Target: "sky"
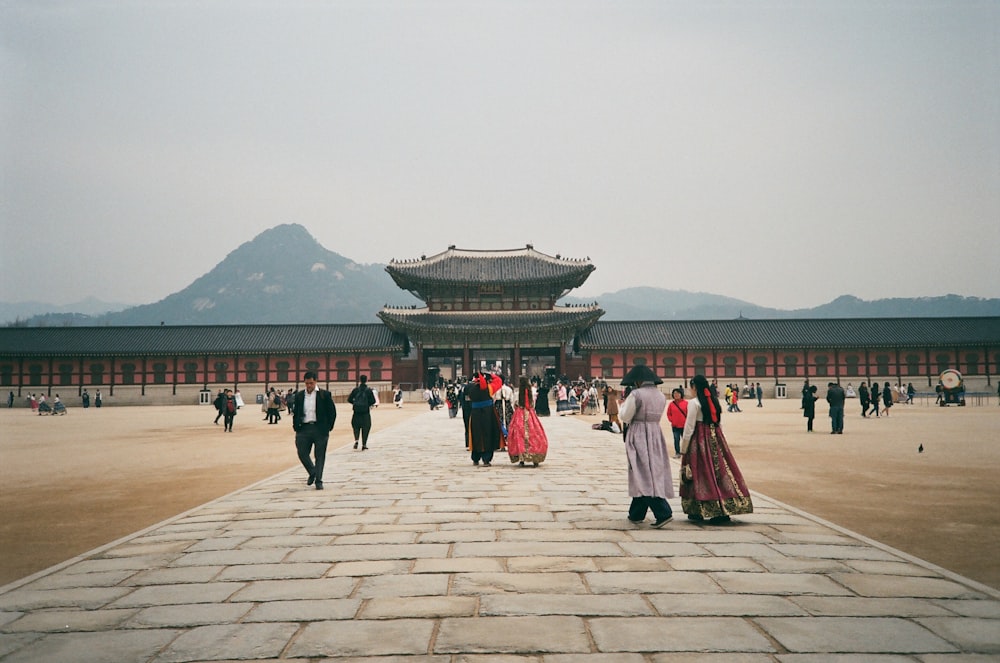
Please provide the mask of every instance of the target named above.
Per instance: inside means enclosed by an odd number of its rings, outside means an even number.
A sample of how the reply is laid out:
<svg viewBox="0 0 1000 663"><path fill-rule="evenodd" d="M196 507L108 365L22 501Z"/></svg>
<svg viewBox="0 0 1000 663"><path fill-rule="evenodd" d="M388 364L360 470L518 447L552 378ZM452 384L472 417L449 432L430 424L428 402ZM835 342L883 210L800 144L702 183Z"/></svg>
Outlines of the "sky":
<svg viewBox="0 0 1000 663"><path fill-rule="evenodd" d="M38 300L62 305L89 297L129 304L153 303L188 286L246 241L279 224L300 223L326 248L359 263L383 263L461 249L510 249L529 245L546 254L590 259L597 269L573 295L588 297L639 285L711 293L784 309L817 306L847 293L864 299L945 295L1000 296L1000 2L895 0L696 1L439 1L419 2L260 0L170 1L0 0L0 302Z"/></svg>

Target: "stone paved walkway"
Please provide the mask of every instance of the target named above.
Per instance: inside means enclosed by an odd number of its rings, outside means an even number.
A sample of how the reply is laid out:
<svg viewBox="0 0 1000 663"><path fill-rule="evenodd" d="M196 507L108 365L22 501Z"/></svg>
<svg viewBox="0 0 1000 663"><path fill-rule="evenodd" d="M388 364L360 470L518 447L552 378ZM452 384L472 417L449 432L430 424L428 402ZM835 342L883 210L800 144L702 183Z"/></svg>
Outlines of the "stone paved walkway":
<svg viewBox="0 0 1000 663"><path fill-rule="evenodd" d="M619 436L591 430L571 417L542 419L550 435L550 458L538 468L513 466L500 454L492 468L474 468L461 446L461 423L438 410L373 435L369 452L340 449L329 456L325 492L307 488L301 467L283 473L0 590L0 662L97 663L281 660L588 663L691 662L945 662L1000 660L1000 593L756 494L756 512L727 527L699 526L682 519L678 500L671 500L678 518L661 530L628 524L624 453Z"/></svg>

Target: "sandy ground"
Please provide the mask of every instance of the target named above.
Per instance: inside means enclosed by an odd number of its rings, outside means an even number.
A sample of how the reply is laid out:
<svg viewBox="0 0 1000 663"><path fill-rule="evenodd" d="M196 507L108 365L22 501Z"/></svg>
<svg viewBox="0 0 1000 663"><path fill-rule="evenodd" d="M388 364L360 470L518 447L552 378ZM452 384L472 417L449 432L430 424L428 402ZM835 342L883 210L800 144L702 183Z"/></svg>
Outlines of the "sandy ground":
<svg viewBox="0 0 1000 663"><path fill-rule="evenodd" d="M256 406L241 411L232 434L213 424L214 410L206 406L172 407L73 408L63 417L33 416L26 409L0 410L0 586L127 535L298 464L288 418L277 425L266 424ZM825 403L817 403L816 432L808 434L796 400L765 401L763 409L746 400L743 414L725 414L723 428L751 489L985 584L1000 588L1000 484L995 476L1000 464L1000 410L995 401L984 407L895 406L888 418L862 419L856 403L849 401L844 435L830 435ZM383 406L373 412L372 453L377 453L377 432L427 410L414 402L401 409ZM343 411L331 439L331 448L353 443L348 412ZM599 417L576 416L582 427L598 421Z"/></svg>

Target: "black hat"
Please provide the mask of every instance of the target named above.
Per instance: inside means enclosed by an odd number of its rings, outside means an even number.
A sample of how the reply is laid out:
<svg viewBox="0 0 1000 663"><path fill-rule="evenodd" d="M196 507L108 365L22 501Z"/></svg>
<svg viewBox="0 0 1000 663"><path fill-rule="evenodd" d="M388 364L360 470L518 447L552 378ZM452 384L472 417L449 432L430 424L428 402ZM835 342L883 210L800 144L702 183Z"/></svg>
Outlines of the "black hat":
<svg viewBox="0 0 1000 663"><path fill-rule="evenodd" d="M661 384L663 381L655 375L655 373L645 364L636 365L626 374L621 383L624 386L635 386L640 382L644 383Z"/></svg>

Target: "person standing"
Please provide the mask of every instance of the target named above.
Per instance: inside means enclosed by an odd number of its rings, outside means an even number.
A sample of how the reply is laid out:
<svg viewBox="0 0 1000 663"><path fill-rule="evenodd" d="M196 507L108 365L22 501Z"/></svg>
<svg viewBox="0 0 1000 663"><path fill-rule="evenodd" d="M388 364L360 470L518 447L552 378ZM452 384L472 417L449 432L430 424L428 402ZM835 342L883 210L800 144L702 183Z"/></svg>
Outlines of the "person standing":
<svg viewBox="0 0 1000 663"><path fill-rule="evenodd" d="M660 422L665 411L666 397L656 386L662 382L645 363L634 366L622 380L622 385L634 387L621 405L619 415L627 427L624 441L628 465L628 490L632 499L628 514L629 523L638 524L644 521L647 511L651 510L655 519L651 527L660 528L673 519L672 509L666 499L675 496L670 464L667 449Z"/></svg>
<svg viewBox="0 0 1000 663"><path fill-rule="evenodd" d="M13 407L14 399L14 392L10 390L7 400L7 406L9 410Z"/></svg>
<svg viewBox="0 0 1000 663"><path fill-rule="evenodd" d="M237 412L237 402L231 390L225 389L222 407L224 430L226 432L232 432L233 422Z"/></svg>
<svg viewBox="0 0 1000 663"><path fill-rule="evenodd" d="M862 417L865 418L870 404L870 396L866 381L861 381L858 390L859 398L862 409Z"/></svg>
<svg viewBox="0 0 1000 663"><path fill-rule="evenodd" d="M514 405L514 391L503 378L497 375L492 379L501 385L493 391L494 408L501 431L501 441L500 450L505 449L510 426L513 415Z"/></svg>
<svg viewBox="0 0 1000 663"><path fill-rule="evenodd" d="M717 396L703 375L696 375L691 383L695 396L689 402L681 449L682 453L680 491L682 508L689 520L714 524L729 522L732 515L753 513L753 504L748 488L731 452L721 426L721 406Z"/></svg>
<svg viewBox="0 0 1000 663"><path fill-rule="evenodd" d="M620 403L618 397L618 391L613 387L609 385L605 387L605 396L606 400L605 409L609 422L617 425L619 430L623 427L619 416L620 408Z"/></svg>
<svg viewBox="0 0 1000 663"><path fill-rule="evenodd" d="M267 419L269 424L278 424L281 418L280 413L282 402L282 397L281 392L273 388L272 389L269 395L269 403L267 413Z"/></svg>
<svg viewBox="0 0 1000 663"><path fill-rule="evenodd" d="M393 395L393 401L396 408L401 408L403 404L403 391L401 385L398 385Z"/></svg>
<svg viewBox="0 0 1000 663"><path fill-rule="evenodd" d="M763 390L760 383L758 381L756 384L756 392L757 406L758 408L763 407L762 402Z"/></svg>
<svg viewBox="0 0 1000 663"><path fill-rule="evenodd" d="M446 388L445 400L446 400L449 418L456 418L458 413L459 404L458 399L458 386L453 382L449 382Z"/></svg>
<svg viewBox="0 0 1000 663"><path fill-rule="evenodd" d="M666 412L667 418L671 426L673 436L674 452L674 458L680 458L681 454L680 448L680 444L686 422L688 403L683 397L683 390L680 388L674 388L671 393L671 400L667 407Z"/></svg>
<svg viewBox="0 0 1000 663"><path fill-rule="evenodd" d="M103 403L103 399L102 397L101 390L97 390L95 398L95 407L97 408L101 408Z"/></svg>
<svg viewBox="0 0 1000 663"><path fill-rule="evenodd" d="M557 412L560 416L564 416L571 411L569 403L567 386L562 382L558 382L556 389L556 405Z"/></svg>
<svg viewBox="0 0 1000 663"><path fill-rule="evenodd" d="M491 389L499 389L501 384L493 384L490 376L477 372L465 387L464 392L469 410L469 418L466 439L466 443L474 465L478 467L481 461L485 468L490 466L495 451L500 448L501 431L495 411Z"/></svg>
<svg viewBox="0 0 1000 663"><path fill-rule="evenodd" d="M348 400L353 409L352 420L352 427L354 438L353 448L357 451L360 440L363 450L368 450L368 440L371 428L371 418L370 409L374 404L374 398L372 390L367 385L367 375L360 375L360 384L350 393Z"/></svg>
<svg viewBox="0 0 1000 663"><path fill-rule="evenodd" d="M514 407L507 438L507 450L511 463L518 463L522 466L529 462L537 467L545 458L547 454L547 436L534 409L534 404L531 385L526 376L520 376L519 381L519 397L518 404Z"/></svg>
<svg viewBox="0 0 1000 663"><path fill-rule="evenodd" d="M537 394L534 402L536 415L541 416L549 417L551 413L550 409L548 396L550 391L550 387L548 383L544 381L539 381L537 385Z"/></svg>
<svg viewBox="0 0 1000 663"><path fill-rule="evenodd" d="M213 422L217 426L220 419L224 416L224 408L226 396L224 390L219 389L217 395L213 401L213 405L217 411L217 414Z"/></svg>
<svg viewBox="0 0 1000 663"><path fill-rule="evenodd" d="M816 395L817 387L814 385L809 387L809 390L802 395L802 405L803 415L807 420L807 432L813 432L813 424L815 416L815 402L819 399Z"/></svg>
<svg viewBox="0 0 1000 663"><path fill-rule="evenodd" d="M324 490L323 475L329 436L335 424L337 413L330 391L317 388L315 371L307 371L303 377L305 388L296 393L293 402L292 422L298 458L308 473L307 485L315 485L316 490ZM315 463L310 457L310 453L314 453Z"/></svg>
<svg viewBox="0 0 1000 663"><path fill-rule="evenodd" d="M878 382L873 380L871 384L870 395L871 414L872 412L878 419L880 416L880 406L881 396Z"/></svg>
<svg viewBox="0 0 1000 663"><path fill-rule="evenodd" d="M835 382L829 382L826 398L829 405L829 415L831 419L831 434L842 434L844 425L844 407L846 395L843 388ZM873 403L878 397L873 398Z"/></svg>
<svg viewBox="0 0 1000 663"><path fill-rule="evenodd" d="M82 396L82 403L84 409L89 409L90 405L90 396L86 388L85 390L84 388Z"/></svg>
<svg viewBox="0 0 1000 663"><path fill-rule="evenodd" d="M889 416L890 409L893 405L894 400L893 397L892 387L890 382L886 380L882 392L882 397L885 416Z"/></svg>

